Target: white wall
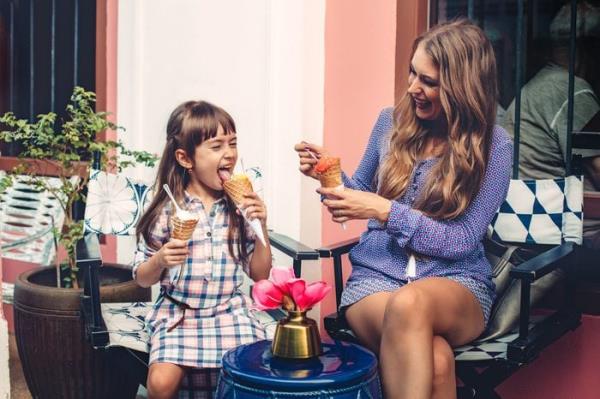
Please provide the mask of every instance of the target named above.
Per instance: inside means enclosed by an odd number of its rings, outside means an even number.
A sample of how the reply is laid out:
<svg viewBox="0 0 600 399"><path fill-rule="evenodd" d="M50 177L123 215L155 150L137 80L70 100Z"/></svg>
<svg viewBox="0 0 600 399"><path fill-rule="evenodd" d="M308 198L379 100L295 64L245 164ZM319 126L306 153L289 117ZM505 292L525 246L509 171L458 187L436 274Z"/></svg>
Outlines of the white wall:
<svg viewBox="0 0 600 399"><path fill-rule="evenodd" d="M317 185L299 174L293 144L301 140L322 142L323 120L324 32L325 0L170 0L130 0L119 2L118 51L118 123L128 130L121 138L130 146L161 153L164 140L164 129L170 112L181 102L191 99L205 99L222 107L232 115L237 125L240 153L246 167L259 165L264 171L264 197L269 213L269 227L315 247L320 245L320 205L314 191ZM315 265L302 275L311 281L320 278L320 270ZM131 259L131 249L119 244L119 261ZM283 256L277 264L291 264Z"/></svg>

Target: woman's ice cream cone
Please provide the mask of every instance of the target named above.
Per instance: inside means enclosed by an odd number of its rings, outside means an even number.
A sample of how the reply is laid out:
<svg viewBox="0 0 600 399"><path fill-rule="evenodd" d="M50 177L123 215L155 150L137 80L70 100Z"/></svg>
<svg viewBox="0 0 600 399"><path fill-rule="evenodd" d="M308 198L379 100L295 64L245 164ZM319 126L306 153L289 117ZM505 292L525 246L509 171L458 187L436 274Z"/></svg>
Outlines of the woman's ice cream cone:
<svg viewBox="0 0 600 399"><path fill-rule="evenodd" d="M333 188L343 185L341 170L340 158L336 157L328 157L326 158L322 158L320 168L317 164L316 170L322 187Z"/></svg>
<svg viewBox="0 0 600 399"><path fill-rule="evenodd" d="M339 157L322 157L315 166L315 171L320 181L322 187L327 188L332 188L336 190L343 190L344 188L342 177L341 162ZM345 223L341 223L343 229L347 229Z"/></svg>

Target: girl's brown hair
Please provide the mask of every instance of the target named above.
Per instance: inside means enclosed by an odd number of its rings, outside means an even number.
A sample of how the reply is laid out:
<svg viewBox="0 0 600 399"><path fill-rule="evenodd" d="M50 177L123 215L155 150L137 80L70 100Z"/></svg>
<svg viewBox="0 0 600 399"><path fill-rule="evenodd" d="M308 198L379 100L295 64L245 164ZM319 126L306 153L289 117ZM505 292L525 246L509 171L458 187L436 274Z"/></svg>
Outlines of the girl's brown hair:
<svg viewBox="0 0 600 399"><path fill-rule="evenodd" d="M167 183L177 200L184 198L184 191L189 182L189 176L185 169L177 162L175 155L176 149L183 149L190 160L194 160L196 147L206 140L216 137L220 126L225 134L236 133L235 123L229 114L223 109L205 101L189 101L181 104L170 115L166 128L167 137L166 144L159 164L155 187L155 195L148 208L141 218L137 225L136 234L138 241L142 236L148 246L156 250L160 249L161 243L154 241L151 236L151 231L158 219L163 207L167 205L169 199L162 187ZM247 261L248 255L244 243L246 239L243 217L234 213L235 205L227 195L226 197L229 211L228 248L231 255L236 261L243 262ZM234 241L237 236L237 251L234 251Z"/></svg>
<svg viewBox="0 0 600 399"><path fill-rule="evenodd" d="M492 45L481 29L467 20L458 20L436 26L416 39L413 44L411 59L418 46L425 51L439 69L440 99L448 130L447 135L446 150L432 169L421 195L415 203L415 208L435 219L454 219L463 213L479 190L486 169L496 112L497 88L496 64ZM415 164L423 153L427 142L432 133L427 124L416 117L414 101L408 91L394 108L394 126L390 138L389 152L379 171L380 181L378 193L387 199L396 199L406 192Z"/></svg>

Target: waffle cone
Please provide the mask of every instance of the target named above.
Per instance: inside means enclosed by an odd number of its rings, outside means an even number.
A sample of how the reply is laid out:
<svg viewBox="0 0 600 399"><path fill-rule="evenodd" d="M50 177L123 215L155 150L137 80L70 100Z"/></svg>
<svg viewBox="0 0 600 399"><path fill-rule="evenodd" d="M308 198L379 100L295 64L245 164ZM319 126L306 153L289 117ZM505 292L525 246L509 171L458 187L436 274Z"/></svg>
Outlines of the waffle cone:
<svg viewBox="0 0 600 399"><path fill-rule="evenodd" d="M171 237L176 239L183 240L188 240L191 238L199 219L188 219L184 220L180 219L176 216L171 217L172 228Z"/></svg>
<svg viewBox="0 0 600 399"><path fill-rule="evenodd" d="M225 191L230 198L237 204L241 204L244 198L244 194L248 194L254 191L251 182L246 176L242 175L243 176L236 176L236 177L226 181L223 183Z"/></svg>
<svg viewBox="0 0 600 399"><path fill-rule="evenodd" d="M341 172L340 158L335 158L337 162L333 164L324 172L319 174L318 176L322 187L332 188L337 187L343 184Z"/></svg>

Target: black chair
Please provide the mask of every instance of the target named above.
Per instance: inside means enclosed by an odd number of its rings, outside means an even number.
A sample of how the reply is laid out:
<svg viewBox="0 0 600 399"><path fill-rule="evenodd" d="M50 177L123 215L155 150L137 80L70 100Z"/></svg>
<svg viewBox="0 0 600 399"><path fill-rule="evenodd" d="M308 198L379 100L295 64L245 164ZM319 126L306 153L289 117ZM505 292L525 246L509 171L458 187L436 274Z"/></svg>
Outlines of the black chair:
<svg viewBox="0 0 600 399"><path fill-rule="evenodd" d="M497 298L494 308L515 300L515 306L498 309L496 317L508 317L514 319L514 323L509 323L508 331L486 331L482 337L493 337L478 340L455 349L456 370L457 376L464 385L458 389L459 397L492 398L500 397L494 390L497 386L520 368L534 361L543 349L565 334L581 325L581 315L570 300L573 290L571 275L567 273L568 278L564 280L567 300L554 310L532 315L531 307L534 297L538 298L541 294L538 286L543 277L552 280L552 273L559 269L569 270L573 252L578 245L579 239L562 230L559 239L554 245L517 242L520 246L513 251L507 243L500 241L502 230L511 227L507 225L499 229L492 224L490 237L485 243L487 255L495 270L514 265L509 273L513 289L507 288ZM352 239L318 249L321 258L333 258L336 302L339 309L343 285L342 256L347 253L358 243L358 239ZM324 322L326 331L333 339L357 341L345 319L337 313L325 317ZM570 196L571 209L563 210L571 222L569 230L581 228L581 199L567 192L570 184L581 185L581 179L576 176L570 176L568 184L563 185L563 192L556 195ZM512 180L510 190L524 189L523 181ZM507 322L499 324L506 329ZM537 184L534 180L528 184Z"/></svg>
<svg viewBox="0 0 600 399"><path fill-rule="evenodd" d="M94 349L107 352L112 359L111 361L133 380L145 386L148 369L147 336L144 329L144 318L151 304L138 302L109 304L103 304L100 297L99 280L99 271L103 264L100 252L99 235L97 231L88 233L77 245L77 264L84 274L84 285L81 301L81 305L85 326L85 335ZM282 234L270 232L269 237L272 247L291 258L296 275L300 276L303 261L318 259L318 252ZM143 184L136 183L123 176L117 176L122 182L115 184L120 187L130 186L132 193L137 193L131 201L137 201L137 207L143 207L149 187ZM281 310L278 309L259 313L259 319L267 329L268 334L273 333L277 321L285 316ZM133 219L130 224L111 230L116 233L120 232L129 232L137 220ZM97 223L86 219L86 226L93 231L95 226L107 223ZM94 196L94 178L88 188ZM105 194L108 190L99 190ZM111 187L116 183L111 182Z"/></svg>

